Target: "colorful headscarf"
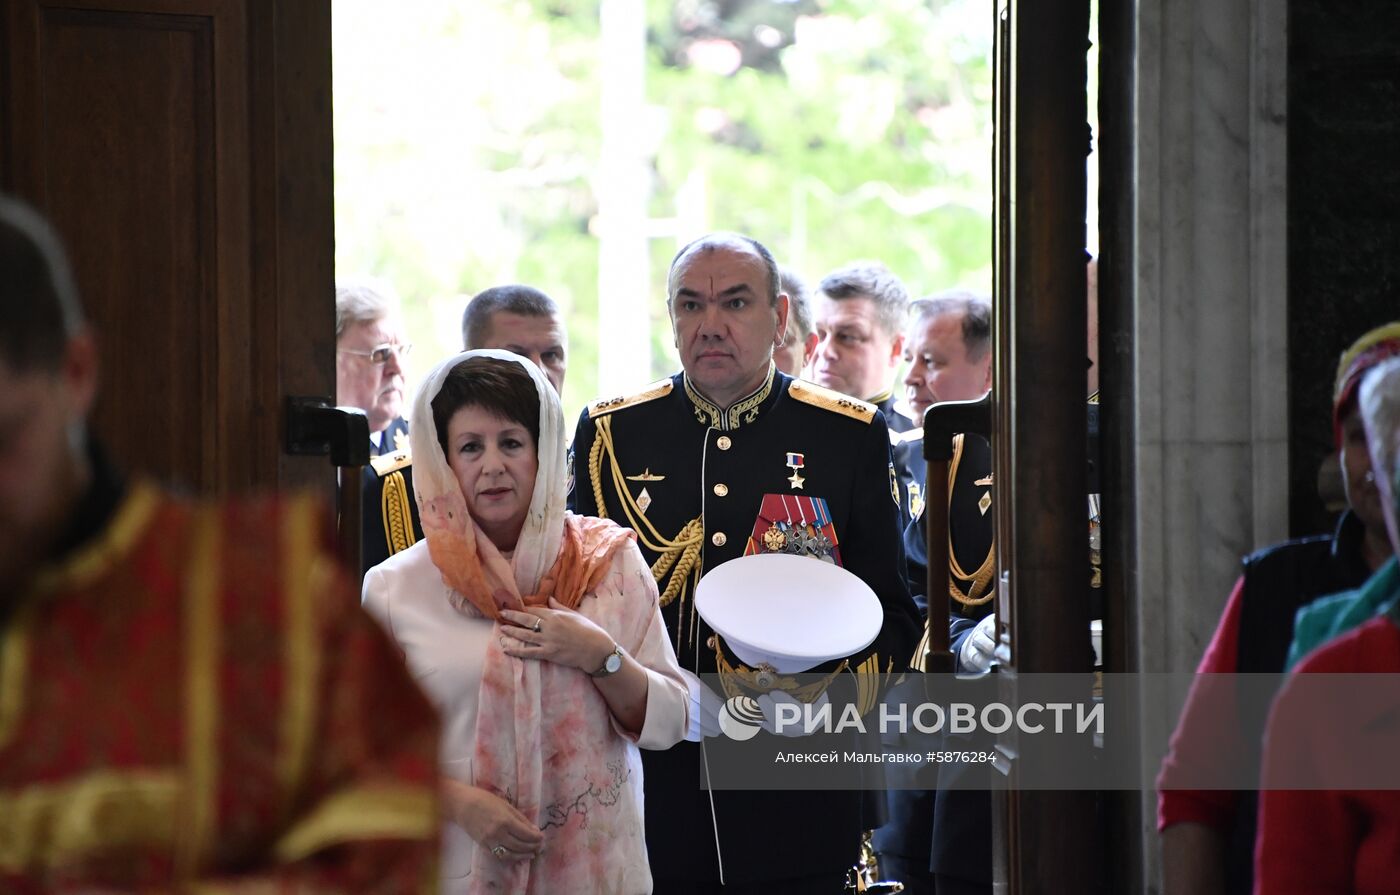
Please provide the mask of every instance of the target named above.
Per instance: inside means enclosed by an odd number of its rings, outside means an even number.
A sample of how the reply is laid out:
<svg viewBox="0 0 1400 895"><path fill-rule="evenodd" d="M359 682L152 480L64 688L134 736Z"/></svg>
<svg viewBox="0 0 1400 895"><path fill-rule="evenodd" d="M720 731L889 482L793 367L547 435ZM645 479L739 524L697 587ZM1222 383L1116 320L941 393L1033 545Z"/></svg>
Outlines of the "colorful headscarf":
<svg viewBox="0 0 1400 895"><path fill-rule="evenodd" d="M1342 446L1342 420L1354 405L1358 386L1367 371L1389 357L1400 355L1400 322L1392 322L1370 330L1358 339L1341 355L1334 384L1333 407L1334 442L1339 450Z"/></svg>
<svg viewBox="0 0 1400 895"><path fill-rule="evenodd" d="M464 352L439 364L424 381L415 398L410 430L416 496L429 551L444 580L482 615L496 620L500 608L518 609L523 605L546 605L551 595L570 608L576 607L584 594L601 580L613 553L636 535L602 519L565 514L567 468L562 409L557 394L538 367L526 359L506 351L485 349ZM509 562L470 516L464 495L438 440L432 405L448 374L460 363L475 357L488 357L520 364L531 376L539 396L538 468L527 516Z"/></svg>
<svg viewBox="0 0 1400 895"><path fill-rule="evenodd" d="M614 554L636 536L608 520L565 513L567 467L562 412L557 394L533 362L505 351L480 350L461 353L437 366L419 389L410 426L416 496L431 558L450 587L454 605L465 614L499 620L499 609L547 604L550 595L584 614L622 643L630 643L629 628L647 620L618 599L581 600L608 574ZM640 805L624 797L629 785L626 745L613 728L608 708L587 673L549 662L508 656L494 635L483 656L473 748L473 784L508 801L546 832L546 850L532 861L503 861L491 853L492 843L475 843L467 887L469 892L551 893L568 890L569 881L630 870L612 866L644 849ZM473 518L438 440L431 403L456 365L472 357L490 357L519 364L530 374L540 397L538 469L526 519L510 559L502 555ZM573 816L567 806L582 792L610 793L584 817Z"/></svg>

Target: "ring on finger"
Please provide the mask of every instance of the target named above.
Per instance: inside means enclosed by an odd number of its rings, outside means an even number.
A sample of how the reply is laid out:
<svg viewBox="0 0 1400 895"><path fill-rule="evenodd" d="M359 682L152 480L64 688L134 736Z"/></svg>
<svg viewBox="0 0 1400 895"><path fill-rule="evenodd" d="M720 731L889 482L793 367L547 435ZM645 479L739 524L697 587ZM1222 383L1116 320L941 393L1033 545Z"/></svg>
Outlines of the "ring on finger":
<svg viewBox="0 0 1400 895"><path fill-rule="evenodd" d="M507 854L507 849L502 845L498 844L491 849L491 853L498 859L504 859Z"/></svg>
<svg viewBox="0 0 1400 895"><path fill-rule="evenodd" d="M537 616L532 630L536 633L539 633L541 629L542 623L542 619Z"/></svg>

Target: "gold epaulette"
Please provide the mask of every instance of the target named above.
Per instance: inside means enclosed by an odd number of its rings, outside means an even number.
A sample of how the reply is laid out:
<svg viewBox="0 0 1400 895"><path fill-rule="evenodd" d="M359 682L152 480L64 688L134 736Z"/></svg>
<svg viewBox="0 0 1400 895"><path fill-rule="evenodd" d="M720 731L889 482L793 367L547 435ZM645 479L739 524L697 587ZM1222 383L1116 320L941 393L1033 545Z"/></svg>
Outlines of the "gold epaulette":
<svg viewBox="0 0 1400 895"><path fill-rule="evenodd" d="M670 393L673 387L672 379L668 378L652 383L640 392L629 396L621 396L594 402L588 406L589 418L595 418L608 414L618 410L647 402L665 396Z"/></svg>
<svg viewBox="0 0 1400 895"><path fill-rule="evenodd" d="M854 399L835 391L805 380L794 379L789 386L789 395L799 401L844 415L867 423L871 422L878 408L873 404L862 400Z"/></svg>
<svg viewBox="0 0 1400 895"><path fill-rule="evenodd" d="M388 454L372 457L370 463L378 477L382 477L411 465L412 461L410 453L406 451L395 451Z"/></svg>

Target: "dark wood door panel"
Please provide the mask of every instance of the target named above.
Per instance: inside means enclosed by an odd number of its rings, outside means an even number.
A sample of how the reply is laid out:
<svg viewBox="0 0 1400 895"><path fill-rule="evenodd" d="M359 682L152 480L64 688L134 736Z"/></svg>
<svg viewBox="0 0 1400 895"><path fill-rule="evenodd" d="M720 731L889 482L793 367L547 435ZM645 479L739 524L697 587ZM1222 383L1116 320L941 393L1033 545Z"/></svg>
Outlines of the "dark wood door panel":
<svg viewBox="0 0 1400 895"><path fill-rule="evenodd" d="M213 24L207 17L132 15L122 13L48 9L40 11L39 50L42 119L37 147L41 198L68 242L80 287L101 337L104 389L95 422L124 466L152 472L194 487L225 484L216 422L221 401L236 400L237 391L219 387L219 359L226 347L219 324L221 300L237 301L218 280L217 245L212 52Z"/></svg>
<svg viewBox="0 0 1400 895"><path fill-rule="evenodd" d="M326 461L283 456L280 433L282 393L333 394L333 241L331 175L329 5L319 0L11 0L6 4L0 177L5 187L48 213L68 245L85 303L98 329L105 368L95 426L122 465L201 492L223 492L296 483L333 487Z"/></svg>

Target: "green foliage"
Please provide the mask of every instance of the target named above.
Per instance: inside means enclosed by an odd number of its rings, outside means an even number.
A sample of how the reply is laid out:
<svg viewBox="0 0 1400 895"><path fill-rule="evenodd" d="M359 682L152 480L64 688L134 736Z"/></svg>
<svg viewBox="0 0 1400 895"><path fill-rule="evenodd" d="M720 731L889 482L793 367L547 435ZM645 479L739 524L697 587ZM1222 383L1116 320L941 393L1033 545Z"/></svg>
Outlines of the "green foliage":
<svg viewBox="0 0 1400 895"><path fill-rule="evenodd" d="M903 277L915 295L959 286L986 290L990 284L991 6L977 0L682 0L676 3L647 3L646 99L642 129L651 141L650 213L655 221L676 220L675 234L650 240L651 370L658 377L676 369L664 303L664 271L680 240L704 229L734 229L754 235L810 280L855 258L879 258ZM539 286L566 307L571 342L565 411L572 416L596 393L600 361L637 347L612 344L597 330L598 244L595 235L601 99L600 3L613 0L477 0L468 4L419 0L396 7L393 16L367 0L337 0L335 21L337 273L373 273L393 280L404 297L409 336L421 345L420 370L460 347L458 321L467 297L491 284L516 281Z"/></svg>

